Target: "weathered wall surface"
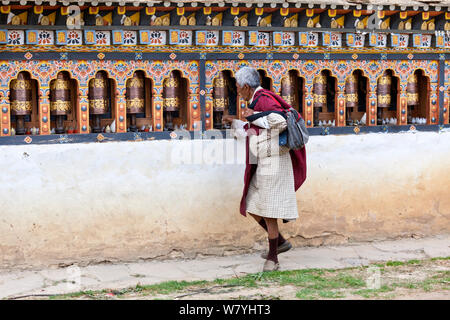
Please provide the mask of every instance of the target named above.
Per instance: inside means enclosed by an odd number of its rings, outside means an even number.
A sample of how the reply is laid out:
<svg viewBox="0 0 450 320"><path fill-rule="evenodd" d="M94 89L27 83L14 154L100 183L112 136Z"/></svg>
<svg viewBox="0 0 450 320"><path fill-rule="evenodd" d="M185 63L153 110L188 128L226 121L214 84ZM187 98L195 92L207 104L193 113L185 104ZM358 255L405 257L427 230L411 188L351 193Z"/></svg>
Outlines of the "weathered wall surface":
<svg viewBox="0 0 450 320"><path fill-rule="evenodd" d="M221 140L199 141L156 141L85 144L8 146L0 146L0 267L45 265L185 256L192 257L196 254L228 254L260 249L267 239L255 221L239 216L238 210L243 183L242 145L237 145L239 163L211 163L211 156L224 146ZM300 218L295 222L281 225L283 233L297 245L319 245L325 243L342 243L355 240L369 240L446 233L450 232L450 132L422 133L375 134L335 136L312 136L307 147L308 179L297 193ZM235 140L227 140L229 161L233 159ZM190 159L197 163L180 163L181 159ZM199 152L190 158L189 150ZM200 161L202 153L206 161Z"/></svg>

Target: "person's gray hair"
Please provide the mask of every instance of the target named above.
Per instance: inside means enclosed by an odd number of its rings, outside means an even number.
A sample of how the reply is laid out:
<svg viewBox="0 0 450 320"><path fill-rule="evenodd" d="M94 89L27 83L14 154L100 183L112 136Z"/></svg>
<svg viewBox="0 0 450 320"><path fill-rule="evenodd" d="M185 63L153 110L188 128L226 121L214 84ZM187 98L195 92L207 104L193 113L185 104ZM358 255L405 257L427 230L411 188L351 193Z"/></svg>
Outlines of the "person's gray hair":
<svg viewBox="0 0 450 320"><path fill-rule="evenodd" d="M249 67L243 67L237 71L235 75L236 81L239 85L241 87L245 86L243 85L247 85L250 87L254 89L260 86L260 76L257 70L253 68Z"/></svg>

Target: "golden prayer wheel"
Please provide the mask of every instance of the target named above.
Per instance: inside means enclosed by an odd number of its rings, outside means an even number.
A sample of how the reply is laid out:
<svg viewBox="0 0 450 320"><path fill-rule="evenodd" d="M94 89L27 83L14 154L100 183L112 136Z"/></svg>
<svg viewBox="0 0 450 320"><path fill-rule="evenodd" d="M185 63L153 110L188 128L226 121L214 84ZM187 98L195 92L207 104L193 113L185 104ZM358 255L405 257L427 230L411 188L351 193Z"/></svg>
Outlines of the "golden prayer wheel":
<svg viewBox="0 0 450 320"><path fill-rule="evenodd" d="M141 113L145 113L145 80L144 76L140 73L135 73L133 78L127 80L126 87L126 103L127 113L132 114Z"/></svg>
<svg viewBox="0 0 450 320"><path fill-rule="evenodd" d="M52 80L50 84L50 107L51 115L56 115L56 124L55 133L59 134L64 132L64 128L63 124L64 116L72 112L72 107L71 95L70 86L70 80L69 76L65 73L62 72L57 75L57 79Z"/></svg>
<svg viewBox="0 0 450 320"><path fill-rule="evenodd" d="M67 74L63 73L59 73L57 76L57 79L51 81L50 88L50 110L52 115L66 115L71 112L72 108L71 96L70 87L70 80Z"/></svg>
<svg viewBox="0 0 450 320"><path fill-rule="evenodd" d="M228 105L228 95L227 80L223 75L221 72L218 77L215 79L214 83L213 98L214 96L213 105L214 111L221 111L223 112Z"/></svg>
<svg viewBox="0 0 450 320"><path fill-rule="evenodd" d="M351 75L347 80L345 84L346 100L346 107L349 108L354 108L358 106L358 92L357 88L358 86L357 79L355 75Z"/></svg>
<svg viewBox="0 0 450 320"><path fill-rule="evenodd" d="M213 100L214 128L219 129L223 129L222 121L222 117L224 112L226 108L228 108L229 103L228 92L228 80L221 71L218 76L214 81L213 94Z"/></svg>
<svg viewBox="0 0 450 320"><path fill-rule="evenodd" d="M32 83L29 76L26 74L20 73L17 78L11 81L10 90L11 112L14 115L19 115L21 116L26 115L30 115L32 110Z"/></svg>
<svg viewBox="0 0 450 320"><path fill-rule="evenodd" d="M178 111L180 107L180 80L171 72L168 78L164 80L163 85L163 103L165 111Z"/></svg>
<svg viewBox="0 0 450 320"><path fill-rule="evenodd" d="M351 116L351 112L355 111L354 110L353 108L357 108L358 106L358 78L353 73L347 80L345 84L345 88L346 108L347 108L346 117L347 125L353 125L353 121Z"/></svg>
<svg viewBox="0 0 450 320"><path fill-rule="evenodd" d="M327 88L327 78L326 76L321 74L315 78L313 83L314 101L314 107L317 108L321 108L326 107L327 103L327 94L326 96Z"/></svg>
<svg viewBox="0 0 450 320"><path fill-rule="evenodd" d="M11 113L16 116L16 135L25 134L24 121L24 116L31 114L32 110L32 82L28 74L19 73L17 79L12 80L10 86Z"/></svg>
<svg viewBox="0 0 450 320"><path fill-rule="evenodd" d="M89 92L88 96L89 100L89 110L90 114L104 114L107 112L108 104L108 81L106 77L101 73L97 73L94 79L89 80Z"/></svg>
<svg viewBox="0 0 450 320"><path fill-rule="evenodd" d="M418 79L416 74L413 74L408 78L407 83L407 105L410 106L414 106L419 104L418 83Z"/></svg>
<svg viewBox="0 0 450 320"><path fill-rule="evenodd" d="M294 76L290 75L281 79L281 97L289 104L293 107L296 107L295 84Z"/></svg>
<svg viewBox="0 0 450 320"><path fill-rule="evenodd" d="M165 119L165 128L169 130L173 130L173 118L179 110L181 101L180 100L180 78L175 75L174 72L170 72L169 77L163 81L163 103Z"/></svg>
<svg viewBox="0 0 450 320"><path fill-rule="evenodd" d="M136 72L131 79L128 79L126 83L126 105L127 113L131 115L130 118L130 131L134 132L138 131L136 124L136 114L145 112L145 79L144 75L140 72Z"/></svg>
<svg viewBox="0 0 450 320"><path fill-rule="evenodd" d="M94 116L94 121L93 132L98 133L102 131L100 120L101 115L107 113L108 105L108 80L105 74L98 72L95 77L89 81L89 91L88 95L89 103L89 113Z"/></svg>
<svg viewBox="0 0 450 320"><path fill-rule="evenodd" d="M313 82L314 112L314 124L316 127L319 123L319 109L320 107L323 111L327 104L327 78L325 75L321 74L315 78Z"/></svg>
<svg viewBox="0 0 450 320"><path fill-rule="evenodd" d="M383 108L389 108L391 104L391 86L392 80L391 76L385 73L379 78L377 85L377 103L378 101L377 108L377 125L381 125L383 121L382 116L382 112Z"/></svg>
<svg viewBox="0 0 450 320"><path fill-rule="evenodd" d="M378 92L377 98L378 102L378 108L386 108L390 107L391 103L391 94L390 96L391 88L391 82L392 80L390 75L384 74L379 78L377 86Z"/></svg>

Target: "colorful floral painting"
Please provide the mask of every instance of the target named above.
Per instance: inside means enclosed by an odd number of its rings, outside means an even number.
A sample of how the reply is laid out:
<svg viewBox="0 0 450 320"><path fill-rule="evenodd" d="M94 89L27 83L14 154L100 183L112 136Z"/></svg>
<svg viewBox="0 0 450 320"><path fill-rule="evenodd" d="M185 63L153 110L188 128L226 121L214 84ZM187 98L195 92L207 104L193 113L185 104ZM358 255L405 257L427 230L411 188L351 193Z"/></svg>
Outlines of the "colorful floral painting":
<svg viewBox="0 0 450 320"><path fill-rule="evenodd" d="M179 45L192 45L192 31L180 30L170 30L170 44Z"/></svg>
<svg viewBox="0 0 450 320"><path fill-rule="evenodd" d="M123 44L126 45L136 45L137 43L137 33L136 31L132 31L126 30L128 31L123 31Z"/></svg>
<svg viewBox="0 0 450 320"><path fill-rule="evenodd" d="M381 33L370 33L370 42L369 40L370 46L381 47L386 47L387 43L387 34Z"/></svg>
<svg viewBox="0 0 450 320"><path fill-rule="evenodd" d="M150 34L150 45L165 45L166 43L166 37L167 33L164 31L151 31Z"/></svg>
<svg viewBox="0 0 450 320"><path fill-rule="evenodd" d="M307 46L318 46L319 38L319 37L318 33L309 32L307 36Z"/></svg>
<svg viewBox="0 0 450 320"><path fill-rule="evenodd" d="M53 31L45 30L39 30L38 33L38 45L53 45L54 43L54 33Z"/></svg>
<svg viewBox="0 0 450 320"><path fill-rule="evenodd" d="M413 37L413 46L416 47L425 48L429 48L431 45L432 35L426 34L414 34Z"/></svg>
<svg viewBox="0 0 450 320"><path fill-rule="evenodd" d="M395 33L391 34L391 46L394 47L404 48L408 46L409 40L409 35L407 34L398 34Z"/></svg>
<svg viewBox="0 0 450 320"><path fill-rule="evenodd" d="M365 34L359 33L347 33L346 36L346 42L347 46L352 47L363 47L365 42Z"/></svg>
<svg viewBox="0 0 450 320"><path fill-rule="evenodd" d="M186 45L191 45L192 43L192 31L189 31L183 30L179 32L179 44Z"/></svg>
<svg viewBox="0 0 450 320"><path fill-rule="evenodd" d="M82 34L81 30L71 30L67 31L67 45L82 45Z"/></svg>
<svg viewBox="0 0 450 320"><path fill-rule="evenodd" d="M9 30L8 33L8 40L7 44L10 45L23 45L25 37L24 36L24 31L22 30Z"/></svg>
<svg viewBox="0 0 450 320"><path fill-rule="evenodd" d="M219 31L205 31L201 30L196 32L196 45L200 45L213 46L218 45L219 39Z"/></svg>
<svg viewBox="0 0 450 320"><path fill-rule="evenodd" d="M166 32L164 31L160 31L140 30L139 36L140 40L140 44L149 45L165 45L166 43Z"/></svg>
<svg viewBox="0 0 450 320"><path fill-rule="evenodd" d="M251 31L250 30L248 34L249 38L249 43L250 45L259 46L269 46L270 42L269 40L270 36L270 34L266 32Z"/></svg>
<svg viewBox="0 0 450 320"><path fill-rule="evenodd" d="M295 45L295 33L291 32L273 32L273 45L276 46L291 46Z"/></svg>
<svg viewBox="0 0 450 320"><path fill-rule="evenodd" d="M222 41L223 45L236 46L243 46L245 43L245 32L239 31L223 31L222 36Z"/></svg>
<svg viewBox="0 0 450 320"><path fill-rule="evenodd" d="M340 47L342 44L342 33L332 32L324 32L323 35L323 45L325 46Z"/></svg>
<svg viewBox="0 0 450 320"><path fill-rule="evenodd" d="M111 39L111 33L108 31L97 31L95 32L96 40L96 45L110 45Z"/></svg>

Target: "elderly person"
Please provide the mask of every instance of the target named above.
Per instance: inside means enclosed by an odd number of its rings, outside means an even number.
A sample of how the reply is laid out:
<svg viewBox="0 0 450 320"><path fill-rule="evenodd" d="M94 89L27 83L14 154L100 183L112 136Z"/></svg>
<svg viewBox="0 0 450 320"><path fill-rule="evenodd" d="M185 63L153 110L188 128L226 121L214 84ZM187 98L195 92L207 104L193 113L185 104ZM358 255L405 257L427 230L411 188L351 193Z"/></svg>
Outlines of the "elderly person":
<svg viewBox="0 0 450 320"><path fill-rule="evenodd" d="M277 219L281 219L285 222L292 221L298 218L297 202L295 193L306 179L306 155L305 148L298 150L290 150L286 147L278 145L279 133L287 128L285 110L290 107L282 98L270 91L263 89L260 85L260 76L256 69L248 67L242 67L235 75L238 93L240 97L249 102L249 106L244 110L243 114L248 122L242 126L246 133L246 165L244 177L244 188L240 206L240 213L244 216L248 213L268 232L269 252L262 255L266 260L263 267L263 271L279 270L278 254L289 250L292 246L279 232ZM240 121L229 115L223 117L223 122L232 122L234 127L238 126ZM256 163L250 163L250 152L256 153Z"/></svg>

